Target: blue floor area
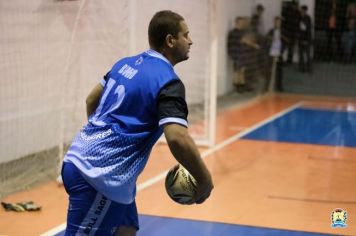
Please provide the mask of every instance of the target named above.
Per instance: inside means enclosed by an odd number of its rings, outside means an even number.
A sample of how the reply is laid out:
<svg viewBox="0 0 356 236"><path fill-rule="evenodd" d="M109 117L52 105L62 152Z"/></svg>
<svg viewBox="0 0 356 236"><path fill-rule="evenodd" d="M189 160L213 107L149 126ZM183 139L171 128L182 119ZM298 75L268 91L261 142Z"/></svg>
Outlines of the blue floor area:
<svg viewBox="0 0 356 236"><path fill-rule="evenodd" d="M171 218L153 216L141 215L140 220L141 228L137 236L148 236L152 235L159 236L199 236L251 236L314 236L324 236L328 234L323 234L306 232L283 230L238 225L202 221Z"/></svg>
<svg viewBox="0 0 356 236"><path fill-rule="evenodd" d="M325 110L319 110L304 108L299 108L290 112L246 135L241 139L246 139L270 141L288 142L323 145L339 146L352 147L356 147L356 112Z"/></svg>
<svg viewBox="0 0 356 236"><path fill-rule="evenodd" d="M314 233L297 231L283 230L267 228L248 226L237 225L203 221L172 218L143 215L139 215L140 229L137 234L137 236L241 236L311 236L328 236L329 234ZM60 232L55 236L64 236L64 232Z"/></svg>

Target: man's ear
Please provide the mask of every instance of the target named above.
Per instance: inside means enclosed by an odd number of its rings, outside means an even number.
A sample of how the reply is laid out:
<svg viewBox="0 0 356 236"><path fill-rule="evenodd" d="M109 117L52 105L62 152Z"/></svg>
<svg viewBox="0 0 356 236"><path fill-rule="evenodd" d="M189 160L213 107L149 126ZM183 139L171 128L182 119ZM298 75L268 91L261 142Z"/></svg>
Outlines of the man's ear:
<svg viewBox="0 0 356 236"><path fill-rule="evenodd" d="M173 48L175 44L176 39L170 34L169 33L166 37L166 43L169 48Z"/></svg>

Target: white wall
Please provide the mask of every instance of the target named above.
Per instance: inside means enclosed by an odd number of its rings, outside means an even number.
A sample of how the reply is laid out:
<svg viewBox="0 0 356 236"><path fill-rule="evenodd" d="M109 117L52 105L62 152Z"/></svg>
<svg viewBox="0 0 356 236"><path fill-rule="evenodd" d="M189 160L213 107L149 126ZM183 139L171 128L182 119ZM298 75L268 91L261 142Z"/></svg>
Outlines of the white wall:
<svg viewBox="0 0 356 236"><path fill-rule="evenodd" d="M85 98L91 89L110 68L115 61L128 53L126 35L128 31L123 23L127 15L125 8L125 0L112 0L106 4L96 1L87 0L83 1L53 1L35 0L29 1L14 0L0 2L0 68L1 72L0 87L0 163L16 159L20 157L57 146L64 140L71 140L74 134L85 121ZM85 7L80 11L81 3L85 3Z"/></svg>
<svg viewBox="0 0 356 236"><path fill-rule="evenodd" d="M191 50L190 60L179 64L176 68L178 74L186 84L188 104L203 100L209 87L205 80L209 75L210 66L209 49L210 31L209 0L192 1L188 0L171 1L163 0L105 0L106 4L96 0L66 1L57 1L35 0L29 1L14 0L0 2L0 68L2 72L0 83L0 163L16 159L23 156L57 146L63 141L70 141L85 121L85 98L93 87L111 67L114 62L123 57L149 49L147 29L149 21L156 11L170 9L184 16L190 28L194 44Z"/></svg>
<svg viewBox="0 0 356 236"><path fill-rule="evenodd" d="M75 132L85 121L85 98L90 90L110 68L116 60L133 52L139 52L148 48L147 37L148 21L157 10L171 9L182 14L187 20L194 43L190 60L177 65L177 71L186 84L189 101L206 98L207 85L204 79L209 78L210 68L209 50L210 46L210 19L211 10L207 6L214 1L216 8L216 32L218 39L217 77L219 96L232 90L232 65L227 55L226 43L228 32L233 28L235 16L251 16L256 3L261 3L265 6L264 23L266 30L271 27L273 17L280 12L280 0L132 0L106 0L107 5L95 0L67 1L25 0L0 1L0 2L0 67L2 74L0 82L0 163L55 146L61 141L63 134L65 140L70 140ZM309 6L312 14L314 7L314 0L299 0ZM65 110L61 110L61 104L65 105ZM61 122L61 114L65 114L64 118ZM86 5L81 9L81 3Z"/></svg>

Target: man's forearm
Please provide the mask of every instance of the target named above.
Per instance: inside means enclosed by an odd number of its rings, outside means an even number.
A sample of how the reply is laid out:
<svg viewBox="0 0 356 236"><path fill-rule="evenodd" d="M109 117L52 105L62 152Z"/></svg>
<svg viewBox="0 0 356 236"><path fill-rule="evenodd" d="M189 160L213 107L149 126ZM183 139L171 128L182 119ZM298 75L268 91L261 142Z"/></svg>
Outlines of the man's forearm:
<svg viewBox="0 0 356 236"><path fill-rule="evenodd" d="M198 182L202 183L206 182L211 181L211 177L209 172L201 158L199 152L193 140L189 135L173 142L169 142L169 147L176 160L188 170Z"/></svg>

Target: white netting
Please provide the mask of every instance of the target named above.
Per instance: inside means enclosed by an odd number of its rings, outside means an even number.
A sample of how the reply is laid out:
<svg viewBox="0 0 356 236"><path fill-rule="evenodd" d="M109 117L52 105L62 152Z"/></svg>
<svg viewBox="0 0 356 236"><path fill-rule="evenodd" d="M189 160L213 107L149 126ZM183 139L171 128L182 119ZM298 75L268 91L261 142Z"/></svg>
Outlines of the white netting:
<svg viewBox="0 0 356 236"><path fill-rule="evenodd" d="M110 0L101 1L87 0L70 1L56 0L49 1L37 0L13 0L11 1L0 1L0 68L2 72L2 78L0 82L0 148L1 152L0 163L0 197L17 190L25 188L41 180L56 177L66 146L86 120L85 99L91 89L110 68L115 61L124 56L135 54L148 49L147 28L150 19L156 11L167 9L175 11L184 16L188 23L194 43L191 52L191 59L175 67L185 84L187 92L187 100L190 107L190 121L193 133L201 142L210 143L214 134L208 128L211 107L210 103L211 55L211 38L212 32L210 27L211 9L209 0L195 1L186 1ZM195 13L199 8L199 14Z"/></svg>

